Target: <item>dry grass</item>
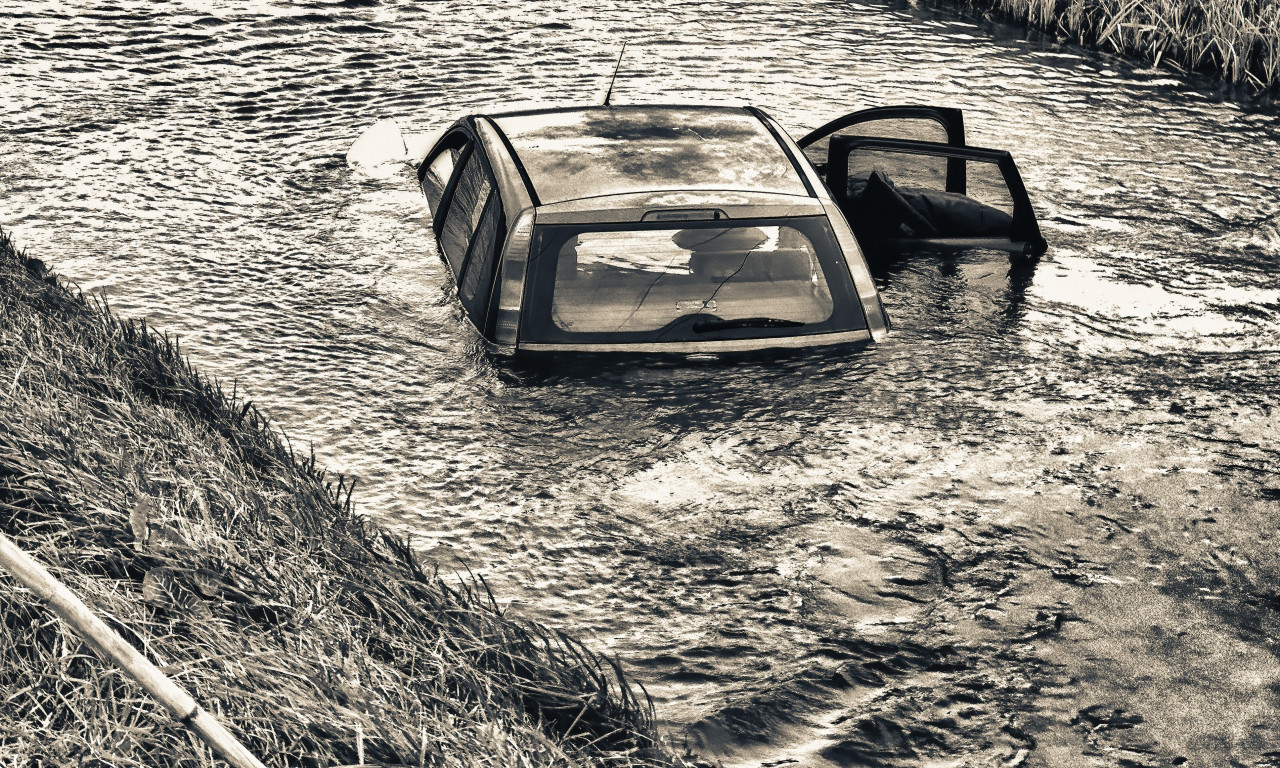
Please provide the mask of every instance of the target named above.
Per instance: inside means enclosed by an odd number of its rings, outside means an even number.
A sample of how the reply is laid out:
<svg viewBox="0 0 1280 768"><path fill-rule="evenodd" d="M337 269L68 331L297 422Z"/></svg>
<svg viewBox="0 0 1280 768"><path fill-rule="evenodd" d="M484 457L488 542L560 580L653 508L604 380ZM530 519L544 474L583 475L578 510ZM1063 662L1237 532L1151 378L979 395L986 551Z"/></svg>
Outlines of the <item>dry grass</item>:
<svg viewBox="0 0 1280 768"><path fill-rule="evenodd" d="M1259 91L1280 89L1280 4L1273 0L965 0L971 4L993 8L1007 16L1051 32L1064 33L1086 44L1103 46L1160 64L1165 63L1179 68L1218 74L1229 82Z"/></svg>
<svg viewBox="0 0 1280 768"><path fill-rule="evenodd" d="M669 764L671 760L656 742L648 698L634 693L617 666L560 633L501 616L482 583L450 582L421 568L407 549L351 514L351 485L299 457L261 414L194 370L171 340L81 298L0 234L0 528L75 590L113 626L217 715L269 766L355 764L359 739L369 763L444 766L573 766ZM212 766L210 754L130 681L101 661L5 573L0 578L0 766Z"/></svg>

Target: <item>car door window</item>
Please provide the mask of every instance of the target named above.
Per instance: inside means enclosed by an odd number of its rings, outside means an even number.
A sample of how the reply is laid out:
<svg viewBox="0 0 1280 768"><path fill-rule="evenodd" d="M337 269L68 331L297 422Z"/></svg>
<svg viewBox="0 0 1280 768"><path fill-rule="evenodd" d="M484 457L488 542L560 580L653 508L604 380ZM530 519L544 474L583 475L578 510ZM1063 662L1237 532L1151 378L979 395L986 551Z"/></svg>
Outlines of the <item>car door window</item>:
<svg viewBox="0 0 1280 768"><path fill-rule="evenodd" d="M421 185L433 215L437 213L443 195L458 158L460 149L455 147L443 150L426 168L422 176Z"/></svg>
<svg viewBox="0 0 1280 768"><path fill-rule="evenodd" d="M944 144L959 147L965 146L963 116L959 109L938 107L908 106L904 107L881 107L863 110L840 117L802 137L798 143L837 199L850 193L832 181L844 176L851 182L866 181L872 171L883 171L888 169L867 165L863 167L833 167L833 163L844 161L845 155L838 150L833 154L832 149L857 138L869 137ZM899 162L905 161L908 167L893 169L937 184L948 191L964 192L964 165L945 161L898 158Z"/></svg>
<svg viewBox="0 0 1280 768"><path fill-rule="evenodd" d="M967 196L989 207L997 209L1012 217L1016 213L1017 207L1016 202L999 166L995 163L971 162L966 164L967 185L966 192Z"/></svg>
<svg viewBox="0 0 1280 768"><path fill-rule="evenodd" d="M879 244L907 239L949 239L963 241L950 244L957 247L994 247L1028 255L1042 254L1045 245L1018 170L1009 152L979 148L892 139L840 136L832 139L828 184L860 241L874 252ZM950 181L957 175L969 180L965 188L952 192ZM959 166L959 174L943 170Z"/></svg>
<svg viewBox="0 0 1280 768"><path fill-rule="evenodd" d="M428 202L433 218L438 218L444 215L439 206L445 201L445 194L460 157L468 141L467 134L459 130L455 130L446 135L438 144L426 161L419 168L418 173L420 185Z"/></svg>
<svg viewBox="0 0 1280 768"><path fill-rule="evenodd" d="M452 193L448 200L444 223L439 236L440 245L456 278L460 278L470 242L482 215L492 188L492 183L481 153L477 151L470 151Z"/></svg>
<svg viewBox="0 0 1280 768"><path fill-rule="evenodd" d="M833 131L805 146L804 150L806 154L815 165L824 165L827 161L831 138L839 136L877 137L943 143L948 143L948 129L946 124L932 117L899 117L875 119L856 123Z"/></svg>
<svg viewBox="0 0 1280 768"><path fill-rule="evenodd" d="M870 180L871 175L875 173L902 186L926 189L946 190L949 158L930 155L921 155L868 148L836 153L834 157L844 156L846 165L846 190L832 190L837 199L856 197ZM839 179L840 174L829 170L828 186ZM843 143L838 136L834 141L838 148Z"/></svg>
<svg viewBox="0 0 1280 768"><path fill-rule="evenodd" d="M471 241L469 252L459 282L459 297L473 323L481 332L485 332L493 287L498 248L501 241L503 219L500 197L496 194L490 194Z"/></svg>

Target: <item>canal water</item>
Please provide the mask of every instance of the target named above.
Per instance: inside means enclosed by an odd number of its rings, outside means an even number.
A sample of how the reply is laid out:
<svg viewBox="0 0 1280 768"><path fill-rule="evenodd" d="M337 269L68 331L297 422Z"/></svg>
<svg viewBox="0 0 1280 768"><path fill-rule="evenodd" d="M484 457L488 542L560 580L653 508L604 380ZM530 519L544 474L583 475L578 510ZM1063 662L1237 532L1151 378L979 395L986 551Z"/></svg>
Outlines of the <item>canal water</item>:
<svg viewBox="0 0 1280 768"><path fill-rule="evenodd" d="M178 334L198 367L236 385L330 468L358 476L358 509L401 533L444 568L481 574L510 613L567 629L613 655L648 689L672 742L727 765L1280 765L1280 562L1275 545L1280 508L1276 370L1280 369L1280 124L1275 108L1227 100L1199 82L914 3L845 0L576 2L143 2L0 3L5 46L0 62L0 227L85 290L106 295L116 311ZM415 136L436 131L464 112L522 101L589 102L601 91L625 40L613 102L753 103L798 135L854 108L921 103L963 107L971 144L1011 150L1020 165L1051 249L1034 270L1013 270L999 253L914 257L879 275L895 333L873 349L723 365L615 365L532 374L504 369L480 351L451 295L410 170L380 180L352 172L342 155L364 127L390 116Z"/></svg>

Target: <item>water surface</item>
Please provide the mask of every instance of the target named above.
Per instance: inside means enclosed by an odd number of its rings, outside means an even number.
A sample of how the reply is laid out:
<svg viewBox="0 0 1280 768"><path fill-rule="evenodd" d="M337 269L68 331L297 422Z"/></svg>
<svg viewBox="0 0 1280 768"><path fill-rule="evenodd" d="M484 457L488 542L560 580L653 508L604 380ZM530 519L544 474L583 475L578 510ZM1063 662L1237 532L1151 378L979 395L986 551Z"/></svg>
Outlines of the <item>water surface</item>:
<svg viewBox="0 0 1280 768"><path fill-rule="evenodd" d="M1272 109L1223 100L1199 84L942 11L881 2L479 2L27 3L0 9L9 45L0 65L0 226L87 291L105 294L116 310L178 334L199 367L236 385L330 467L359 477L358 508L411 538L425 556L482 574L511 612L570 629L611 652L648 688L673 739L732 765L964 765L1261 764L1280 762L1277 645L1277 365L1280 361L1280 123ZM628 43L613 102L749 103L764 108L796 135L854 108L915 102L963 107L972 144L1013 151L1052 248L1035 271L1012 271L999 253L911 259L880 275L895 330L888 342L861 353L824 353L728 365L616 366L534 375L511 372L483 355L453 299L411 171L381 181L351 173L341 155L363 128L386 116L423 135L469 110L523 100L588 101L604 88L623 39Z"/></svg>

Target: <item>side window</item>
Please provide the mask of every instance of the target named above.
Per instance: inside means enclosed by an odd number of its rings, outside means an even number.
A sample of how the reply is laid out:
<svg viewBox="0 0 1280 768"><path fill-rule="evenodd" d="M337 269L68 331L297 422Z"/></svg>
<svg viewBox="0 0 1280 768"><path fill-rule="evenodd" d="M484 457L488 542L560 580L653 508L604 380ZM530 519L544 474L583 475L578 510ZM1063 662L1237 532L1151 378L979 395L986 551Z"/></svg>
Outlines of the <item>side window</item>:
<svg viewBox="0 0 1280 768"><path fill-rule="evenodd" d="M494 281L498 250L500 246L503 226L500 195L492 194L484 210L478 226L472 239L470 251L459 284L459 296L474 325L484 333L486 330L486 323Z"/></svg>
<svg viewBox="0 0 1280 768"><path fill-rule="evenodd" d="M445 149L426 167L421 179L421 185L433 216L437 214L442 197L457 160L460 150L456 147Z"/></svg>
<svg viewBox="0 0 1280 768"><path fill-rule="evenodd" d="M460 278L470 242L483 213L492 185L480 152L472 151L466 154L465 162L448 203L448 208L439 238L440 245L456 278Z"/></svg>
<svg viewBox="0 0 1280 768"><path fill-rule="evenodd" d="M876 168L844 167L846 154L840 150L861 138L877 138L945 144L955 147L965 147L963 115L959 109L938 107L916 106L895 107L890 106L861 110L838 118L812 131L797 142L838 200L856 192L842 188L845 178L850 183L864 183ZM943 176L946 191L963 193L965 184L963 161L936 160L915 170Z"/></svg>
<svg viewBox="0 0 1280 768"><path fill-rule="evenodd" d="M816 166L825 167L829 158L829 146L832 138L842 136L875 137L944 143L948 143L948 132L946 124L935 118L923 117L890 118L886 117L858 123L836 130L804 147L804 151Z"/></svg>

